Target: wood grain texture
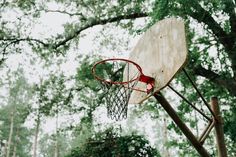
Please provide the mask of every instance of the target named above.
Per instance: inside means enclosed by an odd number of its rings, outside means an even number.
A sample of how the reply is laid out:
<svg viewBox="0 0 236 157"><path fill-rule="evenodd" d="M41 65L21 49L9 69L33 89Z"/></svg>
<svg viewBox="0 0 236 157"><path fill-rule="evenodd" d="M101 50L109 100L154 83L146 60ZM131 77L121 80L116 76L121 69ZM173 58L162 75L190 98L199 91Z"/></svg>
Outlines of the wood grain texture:
<svg viewBox="0 0 236 157"><path fill-rule="evenodd" d="M165 87L173 78L175 75L181 68L185 64L187 57L187 48L186 43L184 22L181 20L173 18L169 18L158 22L145 32L136 45L130 55L129 59L135 62L140 65L143 71L143 74L155 78L155 90L153 91L158 91ZM133 91L130 98L129 103L132 104L137 104L147 96L147 94L142 92ZM127 77L126 67L124 71L124 81L127 78L132 78L135 74L131 68L129 71L129 77ZM144 89L145 91L146 85L143 83L138 83L136 87L140 89Z"/></svg>

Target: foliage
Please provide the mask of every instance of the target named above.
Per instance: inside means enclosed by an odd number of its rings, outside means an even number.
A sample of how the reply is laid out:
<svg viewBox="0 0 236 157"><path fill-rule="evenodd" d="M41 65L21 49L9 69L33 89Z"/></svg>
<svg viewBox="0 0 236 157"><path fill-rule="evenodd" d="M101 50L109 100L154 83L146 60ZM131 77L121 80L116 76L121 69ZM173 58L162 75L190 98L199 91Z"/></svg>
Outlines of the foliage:
<svg viewBox="0 0 236 157"><path fill-rule="evenodd" d="M71 101L73 97L72 93L72 89L67 88L65 82L67 81L64 75L60 74L59 75L59 76L54 75L50 75L48 79L43 81L38 84L35 85L35 95L36 95L38 99L39 109L39 113L44 115L47 116L51 116L55 115L58 111L64 109L69 108Z"/></svg>
<svg viewBox="0 0 236 157"><path fill-rule="evenodd" d="M235 122L236 116L235 118L236 114L235 116L236 111L236 107L234 106L232 106L230 111L231 112L227 114L230 114L226 116L224 125L226 134L228 134L232 140L236 143L236 133L234 129L235 129L236 125L236 120Z"/></svg>
<svg viewBox="0 0 236 157"><path fill-rule="evenodd" d="M188 63L186 67L187 71L191 74L192 79L196 82L198 88L207 100L210 100L210 97L215 96L219 97L221 108L222 110L226 109L224 116L226 121L225 130L228 135L234 140L234 136L233 133L236 132L234 125L235 117L233 115L234 111L235 89L235 81L236 83L235 74L235 62L236 58L235 49L235 22L236 18L235 7L235 1L228 0L208 1L203 0L199 1L192 1L180 0L170 1L162 0L155 2L152 14L151 13L152 19L151 25L155 22L167 17L172 16L179 17L185 20L188 40L189 56ZM177 79L178 85L180 92L199 108L209 115L209 113L203 106L203 102L199 100L196 93L186 79L186 78L182 72ZM181 102L178 106L178 112L182 119L191 127L201 124L202 120L199 116L197 122L194 117L194 113L187 103ZM176 147L178 147L184 151L188 145L186 142L182 143L178 139L178 143L171 142ZM172 124L168 127L175 130L178 133L180 133L178 129ZM224 105L231 106L230 109ZM213 136L208 139L212 140ZM226 145L230 145L230 141L229 143Z"/></svg>
<svg viewBox="0 0 236 157"><path fill-rule="evenodd" d="M31 108L29 104L32 97L32 88L28 83L23 73L23 69L19 68L11 74L8 75L11 76L6 82L7 82L7 91L9 94L6 101L7 104L1 104L0 111L0 122L2 123L0 129L0 141L2 144L4 140L5 141L5 145L2 146L9 149L9 145L6 144L10 141L9 140L10 135L11 137L11 142L10 146L11 146L10 152L11 156L14 152L14 148L15 149L15 153L20 157L28 157L30 152L29 152L31 145L30 138L29 138L32 134L30 129L27 128L24 124L28 115L29 115ZM10 134L11 127L12 125L12 134ZM2 102L4 102L4 99L2 99ZM14 77L14 79L10 78L12 77Z"/></svg>
<svg viewBox="0 0 236 157"><path fill-rule="evenodd" d="M76 126L74 132L75 130L75 138L77 135L80 142L81 140L82 139L86 139L90 137L93 132L95 127L100 124L98 124L94 123L95 119L94 118L94 113L98 107L104 107L105 103L104 99L107 95L107 94L103 89L103 85L99 81L95 79L91 72L92 67L95 62L99 60L102 60L95 56L87 56L81 60L81 64L79 68L77 69L77 73L75 77L76 83L76 91L78 91L78 97L81 103L73 108L74 112L76 113L78 112L83 113L83 117L81 117L80 121L80 125ZM102 64L96 69L96 73L102 77L103 77L108 74L108 75L112 73L112 66L109 62L108 64ZM121 75L122 70L115 74Z"/></svg>
<svg viewBox="0 0 236 157"><path fill-rule="evenodd" d="M204 0L194 1L182 0L155 0L151 1L137 0L132 1L122 0L109 1L105 0L96 1L90 0L49 0L45 1L27 0L9 1L11 0L3 0L0 4L0 65L3 66L5 62L11 55L19 53L36 53L50 63L53 55L59 55L65 57L66 53L75 48L84 34L97 26L112 26L116 28L122 28L129 31L132 35L140 34L159 20L172 16L185 20L189 58L186 68L207 100L212 96L217 96L222 104L223 116L225 120L225 131L229 144L235 145L236 141L235 136L235 123L236 119L235 112L236 82L236 22L235 0L214 0L210 1ZM42 84L37 86L34 94L38 95L40 106L40 113L47 116L55 116L58 105L60 110L67 109L76 113L85 113L83 118L81 118L81 125L77 126L81 131L82 126L86 126L88 130L92 130L93 126L93 114L97 107L104 104L103 99L104 95L101 91L101 85L94 80L90 72L92 63L97 59L87 57L79 66L75 77L76 85L69 90L66 86L66 77L62 75L56 77L51 75L49 80L43 79ZM41 36L35 38L33 31L34 24L38 23L40 17L51 14L66 15L69 20L64 26L64 32L52 34L49 31ZM204 111L206 110L193 91L192 87L186 80L181 73L176 80L177 87L182 87L178 90ZM196 125L202 122L202 119L195 119L193 110L184 102L180 102L176 107L181 118L192 128ZM11 89L11 96L7 105L17 103L17 99L22 104L24 95L18 85ZM19 123L23 123L31 111L28 107L16 108ZM154 118L158 118L159 114L158 109L153 102L148 102L146 106L140 110L147 111L151 111ZM185 140L180 139L178 142L172 141L173 146L179 147L181 150L185 150L188 145ZM180 131L171 123L168 128L175 131L179 136ZM72 103L78 93L79 103ZM56 4L56 7L51 7L51 4ZM3 109L13 109L9 106ZM233 146L230 151L236 151ZM108 34L103 35L109 39ZM142 24L139 24L142 18ZM142 113L137 111L138 114Z"/></svg>
<svg viewBox="0 0 236 157"><path fill-rule="evenodd" d="M65 134L67 133L60 132L59 135L53 134L51 135L47 134L43 135L43 136L39 141L40 146L40 150L41 154L45 157L50 157L54 156L55 150L55 146L57 141L58 147L58 156L60 156L62 157L66 155L70 149L70 143L69 145L68 135Z"/></svg>
<svg viewBox="0 0 236 157"><path fill-rule="evenodd" d="M148 141L142 136L133 134L124 136L119 136L111 130L106 130L108 131L98 133L96 134L91 138L86 141L86 144L82 147L78 147L72 150L70 155L67 155L67 157L87 157L91 156L96 157L114 157L118 156L123 157L129 156L138 157L148 156L146 157L158 157L160 156L156 150L150 146Z"/></svg>

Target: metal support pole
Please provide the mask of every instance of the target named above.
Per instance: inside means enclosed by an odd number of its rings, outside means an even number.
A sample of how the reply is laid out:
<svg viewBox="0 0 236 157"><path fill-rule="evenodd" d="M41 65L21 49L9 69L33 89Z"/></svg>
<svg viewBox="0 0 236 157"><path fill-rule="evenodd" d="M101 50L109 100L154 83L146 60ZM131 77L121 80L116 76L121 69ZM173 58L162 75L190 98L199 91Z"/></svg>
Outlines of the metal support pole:
<svg viewBox="0 0 236 157"><path fill-rule="evenodd" d="M183 133L192 144L198 152L202 157L210 157L210 156L203 146L200 143L190 130L183 122L179 117L175 111L171 106L167 100L159 93L154 93L154 95L153 95L156 99L161 105L169 115L175 123L181 130Z"/></svg>
<svg viewBox="0 0 236 157"><path fill-rule="evenodd" d="M216 138L218 154L219 157L227 157L227 151L224 138L223 125L223 120L221 116L220 110L217 97L212 97L211 100L211 107L215 115L215 124Z"/></svg>
<svg viewBox="0 0 236 157"><path fill-rule="evenodd" d="M183 68L183 71L187 77L194 88L204 103L213 116L215 116L211 108L201 93L198 89L194 82L193 82L191 78L188 74L186 70Z"/></svg>
<svg viewBox="0 0 236 157"><path fill-rule="evenodd" d="M200 110L196 107L182 95L173 88L172 86L168 85L169 88L173 91L187 103L192 107L205 118L209 121L212 121L211 118L210 118L206 115Z"/></svg>
<svg viewBox="0 0 236 157"><path fill-rule="evenodd" d="M209 124L208 126L199 139L199 142L202 144L204 144L204 142L211 131L212 129L215 125L215 120L213 120L210 124L209 122L210 126Z"/></svg>

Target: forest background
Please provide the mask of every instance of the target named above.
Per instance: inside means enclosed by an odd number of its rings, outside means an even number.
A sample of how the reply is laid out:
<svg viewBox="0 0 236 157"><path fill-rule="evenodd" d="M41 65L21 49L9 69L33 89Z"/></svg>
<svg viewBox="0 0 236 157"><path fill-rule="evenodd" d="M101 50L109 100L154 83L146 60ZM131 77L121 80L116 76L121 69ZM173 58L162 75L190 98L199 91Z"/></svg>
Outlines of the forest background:
<svg viewBox="0 0 236 157"><path fill-rule="evenodd" d="M95 61L105 57L127 57L138 39L147 29L159 20L169 17L176 17L185 21L186 27L188 50L188 61L186 68L207 100L214 96L218 96L224 121L224 129L227 148L229 156L236 156L236 73L236 0L194 0L190 1L184 0L136 0L132 1L122 0L97 0L1 0L0 5L0 129L0 154L5 157L16 156L25 157L30 156L57 157L69 155L75 150L79 150L86 145L86 141L111 128L112 132L124 137L128 136L135 137L139 135L163 156L197 156L197 152L192 147L180 131L153 98L141 105L135 106L130 106L128 119L120 122L115 122L106 118L106 108L101 100L105 96L100 92L101 87L91 74L91 68ZM197 137L206 123L190 106L176 98L167 90L165 93L169 98L183 120L194 132ZM206 110L194 92L190 83L186 83L186 78L180 73L172 83L185 96L204 111ZM213 131L205 144L208 151L215 157L216 154Z"/></svg>

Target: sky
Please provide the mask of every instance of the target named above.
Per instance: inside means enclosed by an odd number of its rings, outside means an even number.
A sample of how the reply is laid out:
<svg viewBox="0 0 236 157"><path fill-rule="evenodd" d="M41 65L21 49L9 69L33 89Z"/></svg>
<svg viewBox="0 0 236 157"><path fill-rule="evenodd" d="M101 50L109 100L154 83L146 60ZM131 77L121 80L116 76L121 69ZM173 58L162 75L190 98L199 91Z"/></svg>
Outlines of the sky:
<svg viewBox="0 0 236 157"><path fill-rule="evenodd" d="M94 54L99 55L104 59L117 57L118 58L128 58L129 53L132 49L138 40L140 36L130 36L127 31L119 29L115 31L109 32L115 28L110 28L113 26L108 26L107 29L102 26L96 26L82 32L82 36L84 36L80 39L79 46L72 49L68 52L66 56L66 60L61 64L60 68L65 76L71 76L75 74L76 70L79 65L78 56L81 55L90 55ZM26 53L16 54L10 55L6 62L6 66L12 71L16 71L19 66L23 68L28 82L32 84L39 83L41 78L43 78L53 71L59 68L57 64L49 68L45 69L44 62L37 59L37 55L31 52L31 49L26 46L24 48ZM58 13L51 12L49 13L43 13L37 21L32 23L33 22L28 19L24 22L28 22L32 29L28 30L33 38L40 39L42 40L55 35L62 33L64 29L63 25L74 20L74 19L66 15ZM43 121L43 132L47 133L51 133L55 132L55 118L48 118ZM79 115L68 116L66 115L64 116L60 116L59 120L59 124L67 123L69 118L72 122L75 121L79 121ZM18 11L10 11L6 12L4 17L10 21L14 22L19 15ZM116 52L116 49L112 49L117 40L125 42L123 46L127 46L119 52ZM104 115L104 108L97 115L99 121L106 121L111 124L113 122L107 118L106 113ZM106 34L110 35L115 38L110 39L110 41L106 42L104 46L101 46L101 42L106 39ZM49 9L52 10L60 8L57 4L51 3L49 5ZM31 128L34 128L33 121L29 120L26 125ZM0 74L2 77L6 76L7 70L5 69L0 72ZM3 95L7 94L5 89L1 89L0 92ZM28 57L29 54L32 57ZM120 123L124 123L124 121Z"/></svg>
<svg viewBox="0 0 236 157"><path fill-rule="evenodd" d="M105 29L101 26L96 26L83 32L83 37L80 41L77 50L72 50L68 53L66 62L62 64L62 69L67 76L74 75L79 64L77 59L78 53L83 55L90 54L96 54L102 56L104 59L117 57L118 58L128 58L129 54L138 41L141 36L131 36L123 30L114 28L108 28L104 32L104 34L107 33L114 37L103 48L98 40L104 40L105 36L101 36L101 31ZM105 124L100 127L105 127L108 125L114 124L120 125L130 131L136 131L140 127L139 131L145 134L151 142L152 145L157 145L161 148L161 143L155 142L156 137L162 137L162 132L158 131L163 126L162 122L154 121L149 117L141 118L137 118L137 123L134 122L132 117L128 117L128 120L118 121L110 120L107 116L105 108L101 108L96 111L96 117L98 123ZM40 38L47 37L64 31L62 25L71 19L67 16L55 13L49 13L44 15L39 19L32 32L34 32L33 36ZM32 74L36 71L40 74L47 73L40 64L36 64L34 68L38 70L32 70L32 66L29 66L30 62L24 61L24 66L27 66L28 76L32 81L39 82L38 77L34 78L31 76L38 76L34 74ZM56 118L49 118L43 121L43 132L50 134L55 133L56 123ZM77 114L72 116L64 115L65 116L59 115L59 125L63 126L69 123L78 123L81 116ZM112 49L113 43L114 45L118 40L124 41L123 45L124 49L120 49L121 52L115 52L118 50ZM14 67L23 61L17 57L15 58L9 59L8 64ZM33 126L31 121L29 121L28 126ZM128 124L134 126L127 129ZM142 127L144 123L148 124L144 127ZM128 110L129 116L132 116L129 111ZM153 132L154 129L158 132ZM117 31L110 31L115 29ZM128 109L131 110L132 106ZM43 36L46 34L47 36Z"/></svg>

